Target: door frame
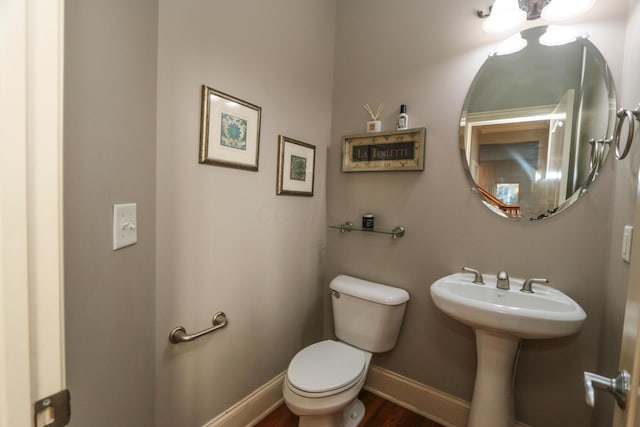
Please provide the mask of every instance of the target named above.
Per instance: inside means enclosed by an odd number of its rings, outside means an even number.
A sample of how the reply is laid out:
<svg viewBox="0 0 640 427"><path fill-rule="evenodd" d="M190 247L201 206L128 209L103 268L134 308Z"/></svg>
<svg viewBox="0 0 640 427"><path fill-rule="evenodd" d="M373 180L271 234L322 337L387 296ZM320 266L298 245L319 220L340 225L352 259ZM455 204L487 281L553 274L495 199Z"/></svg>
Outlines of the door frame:
<svg viewBox="0 0 640 427"><path fill-rule="evenodd" d="M640 180L637 185L634 215L634 234L631 245L631 253L623 327L622 338L620 350L619 370L626 370L631 374L630 389L625 408L621 409L616 404L612 421L612 427L637 426L640 422L638 411L638 396L640 380L640 262L640 224Z"/></svg>
<svg viewBox="0 0 640 427"><path fill-rule="evenodd" d="M33 403L65 388L63 283L62 166L63 56L64 0L3 0L0 4L0 84L0 223L0 358L0 426L33 426Z"/></svg>

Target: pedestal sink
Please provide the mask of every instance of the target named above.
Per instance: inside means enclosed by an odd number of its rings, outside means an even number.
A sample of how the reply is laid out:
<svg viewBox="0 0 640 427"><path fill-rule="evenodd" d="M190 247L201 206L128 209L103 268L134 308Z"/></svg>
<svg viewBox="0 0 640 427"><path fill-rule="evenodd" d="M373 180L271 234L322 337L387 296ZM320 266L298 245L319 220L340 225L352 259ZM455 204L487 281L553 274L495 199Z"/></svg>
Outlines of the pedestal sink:
<svg viewBox="0 0 640 427"><path fill-rule="evenodd" d="M524 279L510 278L510 290L498 289L496 275L484 275L485 285L473 283L474 275L467 273L456 273L439 279L431 285L431 296L436 306L451 317L474 328L477 348L477 368L468 427L513 427L515 423L512 385L516 367L516 358L521 339L543 339L563 337L578 332L587 317L584 310L571 298L558 290L546 285L533 284L533 293L520 292Z"/></svg>

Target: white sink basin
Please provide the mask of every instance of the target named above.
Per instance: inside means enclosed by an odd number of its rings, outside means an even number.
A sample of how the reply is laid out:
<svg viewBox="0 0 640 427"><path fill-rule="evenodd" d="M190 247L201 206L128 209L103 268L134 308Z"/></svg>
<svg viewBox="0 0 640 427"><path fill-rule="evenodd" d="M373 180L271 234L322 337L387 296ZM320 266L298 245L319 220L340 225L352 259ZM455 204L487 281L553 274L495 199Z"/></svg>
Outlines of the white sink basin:
<svg viewBox="0 0 640 427"><path fill-rule="evenodd" d="M473 274L465 273L456 273L442 278L431 285L431 295L436 306L451 317L476 329L485 329L510 335L518 338L537 339L562 337L577 333L586 319L586 313L572 298L551 287L533 283L533 295L519 291L524 280L515 278L510 278L510 290L496 289L496 275L484 274L485 286L473 283Z"/></svg>

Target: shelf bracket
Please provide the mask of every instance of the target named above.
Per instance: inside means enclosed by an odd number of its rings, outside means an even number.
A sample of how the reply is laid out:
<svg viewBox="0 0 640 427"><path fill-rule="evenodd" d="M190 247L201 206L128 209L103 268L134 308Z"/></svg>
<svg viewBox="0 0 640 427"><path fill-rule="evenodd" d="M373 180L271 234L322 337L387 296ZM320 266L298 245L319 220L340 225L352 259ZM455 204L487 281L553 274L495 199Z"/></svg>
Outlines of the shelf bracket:
<svg viewBox="0 0 640 427"><path fill-rule="evenodd" d="M392 231L392 238L395 239L399 238L404 236L406 231L404 227L402 226L396 226Z"/></svg>
<svg viewBox="0 0 640 427"><path fill-rule="evenodd" d="M353 230L353 223L349 221L339 225L341 233L350 232Z"/></svg>

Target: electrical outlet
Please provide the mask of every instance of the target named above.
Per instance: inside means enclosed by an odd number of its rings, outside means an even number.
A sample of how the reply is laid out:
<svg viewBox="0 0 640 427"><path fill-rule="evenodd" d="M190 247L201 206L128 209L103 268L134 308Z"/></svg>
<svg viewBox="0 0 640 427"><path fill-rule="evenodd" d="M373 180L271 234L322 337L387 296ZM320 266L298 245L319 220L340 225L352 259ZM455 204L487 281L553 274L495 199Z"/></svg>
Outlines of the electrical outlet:
<svg viewBox="0 0 640 427"><path fill-rule="evenodd" d="M137 242L137 205L134 203L129 203L125 204L113 204L113 250L117 250L134 244Z"/></svg>

